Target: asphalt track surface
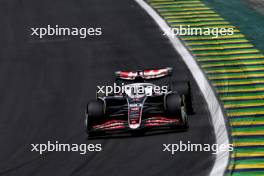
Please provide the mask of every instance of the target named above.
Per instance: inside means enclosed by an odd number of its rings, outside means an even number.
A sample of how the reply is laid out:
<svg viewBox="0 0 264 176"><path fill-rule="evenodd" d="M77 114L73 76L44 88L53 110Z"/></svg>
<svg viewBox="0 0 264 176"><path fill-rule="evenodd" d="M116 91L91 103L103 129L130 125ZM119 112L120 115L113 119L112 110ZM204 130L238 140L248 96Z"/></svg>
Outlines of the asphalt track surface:
<svg viewBox="0 0 264 176"><path fill-rule="evenodd" d="M214 161L214 156L209 152L178 152L174 155L162 151L162 144L185 142L214 144L215 139L206 104L184 63L161 32L153 20L132 0L104 0L56 1L52 0L42 1L31 0L27 1L4 0L0 2L0 93L0 175L39 176L54 175L59 176L80 175L99 176L148 175L206 176L210 171ZM113 78L113 72L122 69L139 69L170 66L175 67L175 80L191 80L194 98L194 109L196 114L189 118L190 128L188 132L172 133L164 133L139 137L122 137L87 140L84 125L84 111L85 105L89 100L94 98L96 85L111 85ZM41 39L31 36L30 27L42 27L48 25L58 24L62 26L103 27L103 36L80 39L76 37L48 37ZM40 155L36 152L31 152L31 144L42 143L49 141L64 143L101 143L103 148L102 152L90 152L85 155L81 155L77 152L51 152Z"/></svg>

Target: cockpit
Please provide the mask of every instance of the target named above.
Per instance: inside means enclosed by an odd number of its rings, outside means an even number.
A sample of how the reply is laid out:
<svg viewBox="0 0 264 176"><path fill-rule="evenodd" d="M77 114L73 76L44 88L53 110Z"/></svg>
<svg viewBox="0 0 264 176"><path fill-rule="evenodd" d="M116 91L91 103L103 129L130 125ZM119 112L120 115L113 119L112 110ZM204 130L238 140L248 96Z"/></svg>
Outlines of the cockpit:
<svg viewBox="0 0 264 176"><path fill-rule="evenodd" d="M125 85L124 88L126 95L127 95L131 98L141 98L145 96L151 96L153 93L153 89L154 85L150 83L135 83L133 84Z"/></svg>

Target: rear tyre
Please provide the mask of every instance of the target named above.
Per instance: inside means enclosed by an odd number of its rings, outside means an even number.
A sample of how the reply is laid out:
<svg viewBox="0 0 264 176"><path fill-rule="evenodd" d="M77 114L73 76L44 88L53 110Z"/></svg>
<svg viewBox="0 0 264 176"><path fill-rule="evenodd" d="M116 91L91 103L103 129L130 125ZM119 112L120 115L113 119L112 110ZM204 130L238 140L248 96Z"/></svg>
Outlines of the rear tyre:
<svg viewBox="0 0 264 176"><path fill-rule="evenodd" d="M184 110L182 110L182 116L181 116L183 124L182 127L184 129L188 129L189 127L188 121L188 117Z"/></svg>
<svg viewBox="0 0 264 176"><path fill-rule="evenodd" d="M173 82L172 82L171 86L171 90L174 91L178 92L178 93L181 97L186 108L186 113L189 115L194 114L194 112L192 104L192 103L191 86L189 81L182 81L176 82L177 81Z"/></svg>

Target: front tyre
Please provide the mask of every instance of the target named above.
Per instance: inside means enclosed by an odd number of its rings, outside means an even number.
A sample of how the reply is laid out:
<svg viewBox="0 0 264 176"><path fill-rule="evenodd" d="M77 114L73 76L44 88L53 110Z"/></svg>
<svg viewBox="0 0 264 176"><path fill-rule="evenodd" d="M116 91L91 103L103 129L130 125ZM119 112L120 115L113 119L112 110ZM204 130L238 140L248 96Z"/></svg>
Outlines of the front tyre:
<svg viewBox="0 0 264 176"><path fill-rule="evenodd" d="M192 101L191 86L189 81L174 81L176 82L172 82L171 87L170 87L172 91L176 91L180 95L183 100L183 104L185 105L187 114L190 115L194 113L193 107L192 105Z"/></svg>
<svg viewBox="0 0 264 176"><path fill-rule="evenodd" d="M95 133L90 131L91 127L91 123L92 124L97 121L103 118L104 116L104 102L101 100L96 100L88 103L86 109L86 120L85 118L86 130L89 137L95 136L93 135L97 133Z"/></svg>
<svg viewBox="0 0 264 176"><path fill-rule="evenodd" d="M174 92L176 93L173 93L166 95L165 102L165 110L169 117L170 116L181 116L182 112L181 105L182 107L182 100L178 93Z"/></svg>
<svg viewBox="0 0 264 176"><path fill-rule="evenodd" d="M96 100L94 101L90 101L92 102L88 103L87 108L87 113L89 118L102 118L104 115L104 102L101 100Z"/></svg>

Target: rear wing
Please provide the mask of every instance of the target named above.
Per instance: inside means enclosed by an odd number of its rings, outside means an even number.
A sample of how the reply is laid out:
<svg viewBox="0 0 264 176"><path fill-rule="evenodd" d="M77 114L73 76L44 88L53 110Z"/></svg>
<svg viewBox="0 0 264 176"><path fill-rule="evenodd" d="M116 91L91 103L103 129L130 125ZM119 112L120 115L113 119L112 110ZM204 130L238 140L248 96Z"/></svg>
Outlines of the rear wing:
<svg viewBox="0 0 264 176"><path fill-rule="evenodd" d="M130 80L134 80L139 77L140 77L145 80L154 79L162 78L164 77L171 76L174 68L168 67L167 68L159 69L142 70L136 71L116 71L115 73L116 79Z"/></svg>

